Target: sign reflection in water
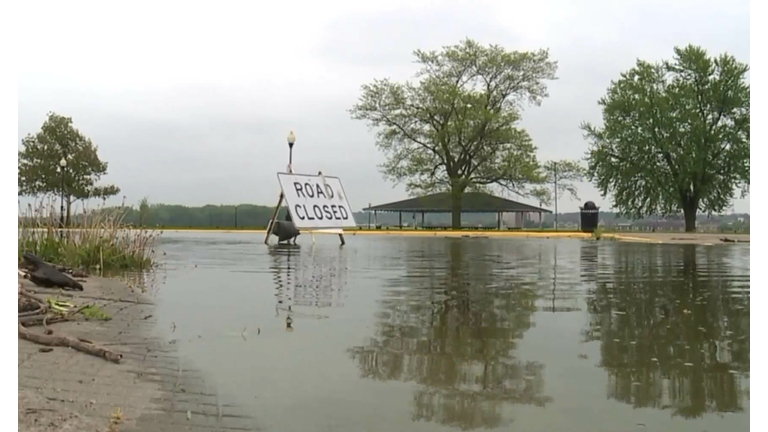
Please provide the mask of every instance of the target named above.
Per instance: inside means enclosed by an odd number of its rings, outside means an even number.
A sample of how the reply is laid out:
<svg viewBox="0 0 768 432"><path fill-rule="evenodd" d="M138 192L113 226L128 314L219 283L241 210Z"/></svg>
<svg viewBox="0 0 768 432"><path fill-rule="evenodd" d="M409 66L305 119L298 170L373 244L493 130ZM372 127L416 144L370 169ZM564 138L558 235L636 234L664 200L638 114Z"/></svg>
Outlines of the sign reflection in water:
<svg viewBox="0 0 768 432"><path fill-rule="evenodd" d="M606 274L598 274L597 249L586 242L582 249L582 276L584 281L592 282L587 303L591 321L583 333L584 341L599 341L601 345L600 365L609 375L608 397L639 407L669 408L676 417L695 418L709 412L740 412L748 394L749 350L749 278L742 282L724 276L728 271L721 256L709 258L710 248L692 245L648 247L645 255L637 254L637 248L619 247L610 255L616 258L606 269Z"/></svg>
<svg viewBox="0 0 768 432"><path fill-rule="evenodd" d="M301 255L301 246L295 245L275 245L268 250L272 260L271 268L275 285L275 311L277 317L282 312L295 328L294 319L308 318L321 319L328 317L325 315L304 311L301 308L314 308L343 307L343 297L346 287L347 256L343 253L335 254L326 254L314 253L314 249L310 246L310 253Z"/></svg>
<svg viewBox="0 0 768 432"><path fill-rule="evenodd" d="M552 400L543 393L543 366L540 362L516 358L514 354L517 343L531 326L537 295L534 288L516 283L500 270L509 257L495 256L476 250L482 244L458 239L428 245L416 244L420 248L406 251L404 276L389 281L390 287L379 304L375 334L367 345L354 347L348 350L364 378L379 380L394 380L419 384L413 395L412 415L414 420L432 421L465 429L505 425L501 412L502 404L509 403L544 405ZM422 250L426 246L443 250ZM443 261L434 257L445 256Z"/></svg>

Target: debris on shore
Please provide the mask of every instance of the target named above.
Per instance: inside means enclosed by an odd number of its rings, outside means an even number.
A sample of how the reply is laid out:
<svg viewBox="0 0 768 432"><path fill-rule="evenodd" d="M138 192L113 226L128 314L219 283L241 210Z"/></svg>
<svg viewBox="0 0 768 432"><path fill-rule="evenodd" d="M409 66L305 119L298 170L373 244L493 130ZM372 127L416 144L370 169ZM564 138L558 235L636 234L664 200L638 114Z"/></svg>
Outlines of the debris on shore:
<svg viewBox="0 0 768 432"><path fill-rule="evenodd" d="M67 347L117 363L122 359L122 355L97 345L88 340L58 334L54 334L54 330L49 328L50 324L75 320L80 316L93 319L111 319L94 304L86 304L78 307L73 303L53 298L44 299L31 292L24 289L19 282L18 287L18 330L19 338L50 347ZM47 263L38 257L29 253L24 253L24 268L27 272L19 271L19 275L29 280L38 286L49 288L54 287L58 288L83 291L82 285L62 272L63 268ZM34 332L29 329L42 324L43 333Z"/></svg>
<svg viewBox="0 0 768 432"><path fill-rule="evenodd" d="M73 290L82 291L83 287L80 283L61 271L62 269L55 266L44 261L40 258L30 253L26 252L23 256L25 269L28 271L27 275L30 280L38 286L51 288L52 287Z"/></svg>

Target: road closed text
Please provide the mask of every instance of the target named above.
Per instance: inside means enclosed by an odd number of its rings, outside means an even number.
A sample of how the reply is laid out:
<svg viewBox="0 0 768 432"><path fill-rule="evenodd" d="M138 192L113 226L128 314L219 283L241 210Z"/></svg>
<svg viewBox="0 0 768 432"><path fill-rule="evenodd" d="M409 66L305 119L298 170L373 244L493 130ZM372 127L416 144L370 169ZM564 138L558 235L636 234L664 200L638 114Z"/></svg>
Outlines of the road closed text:
<svg viewBox="0 0 768 432"><path fill-rule="evenodd" d="M301 220L349 220L349 214L347 210L343 205L327 204L321 205L315 204L310 207L304 204L296 204L294 207L294 215Z"/></svg>

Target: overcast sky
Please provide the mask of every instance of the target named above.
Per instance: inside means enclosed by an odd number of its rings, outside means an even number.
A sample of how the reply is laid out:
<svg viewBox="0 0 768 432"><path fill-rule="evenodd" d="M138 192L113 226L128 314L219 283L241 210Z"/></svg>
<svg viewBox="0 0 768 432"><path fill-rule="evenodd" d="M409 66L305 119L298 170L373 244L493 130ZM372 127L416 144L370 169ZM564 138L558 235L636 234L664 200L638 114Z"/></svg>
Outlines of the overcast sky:
<svg viewBox="0 0 768 432"><path fill-rule="evenodd" d="M376 166L383 161L374 144L374 135L363 123L350 119L348 109L356 102L361 86L375 78L410 79L416 70L411 52L415 49L438 49L468 37L484 44L500 44L510 50L550 49L551 57L559 62L558 80L549 84L550 97L540 106L525 109L522 124L532 136L540 159L582 158L588 147L579 128L581 121L601 122L597 101L619 73L632 67L638 58L654 61L671 58L673 46L692 43L704 46L714 55L726 51L749 63L749 1L572 1L510 2L387 1L287 2L282 5L231 6L224 2L209 2L209 7L133 2L118 10L104 2L74 7L69 1L46 6L47 14L40 15L34 3L25 3L25 18L34 24L34 30L18 36L21 56L19 80L19 139L40 129L48 110L73 117L75 125L98 145L101 158L109 163L109 173L103 181L119 185L128 203L134 204L145 195L152 202L192 205L248 203L274 205L279 192L275 173L286 168L288 152L285 135L293 129L297 137L293 164L296 171L340 176L353 208L407 198L404 189L383 180ZM586 183L580 187L581 200L592 199L607 210L611 204ZM575 211L579 203L563 199L559 211ZM735 201L735 211L749 212L749 199Z"/></svg>

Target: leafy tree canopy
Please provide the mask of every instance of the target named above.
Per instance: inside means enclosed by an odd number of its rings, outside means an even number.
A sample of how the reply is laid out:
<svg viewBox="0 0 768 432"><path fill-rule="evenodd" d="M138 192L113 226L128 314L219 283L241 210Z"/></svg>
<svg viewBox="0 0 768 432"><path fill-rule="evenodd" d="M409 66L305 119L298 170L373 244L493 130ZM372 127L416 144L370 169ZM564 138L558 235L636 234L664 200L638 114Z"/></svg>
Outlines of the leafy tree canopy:
<svg viewBox="0 0 768 432"><path fill-rule="evenodd" d="M598 101L603 111L603 128L585 122L582 127L591 146L588 156L590 177L604 196L610 193L613 199L613 206L627 216L638 218L652 214L672 214L684 211L687 231L695 230L696 212L718 213L725 209L740 188L742 196L749 192L750 162L750 88L746 78L750 66L725 53L713 59L703 48L693 46L675 49L674 60L653 64L639 60L634 68L621 74L620 79L611 83L607 94Z"/></svg>
<svg viewBox="0 0 768 432"><path fill-rule="evenodd" d="M415 51L416 62L421 66L416 82L397 83L385 78L363 86L359 101L350 111L353 118L366 121L369 126L377 129L376 145L388 157L382 168L385 178L404 183L411 194L450 190L453 194L453 226L460 227L461 195L468 188L478 190L493 185L518 194L527 194L526 185L542 181L533 143L527 132L518 126L522 106L526 103L539 104L547 95L546 81L554 79L557 66L546 50L527 52L508 51L497 45L483 46L468 38L457 45L444 47L441 51Z"/></svg>
<svg viewBox="0 0 768 432"><path fill-rule="evenodd" d="M59 162L64 157L67 162L64 174L64 187L68 215L73 201L91 198L105 198L118 194L120 189L113 185L96 186L99 179L107 173L107 163L99 159L96 146L78 130L73 127L72 119L50 112L40 131L33 135L27 135L22 141L22 148L18 154L18 196L35 196L47 194L60 194L62 187L62 174Z"/></svg>

